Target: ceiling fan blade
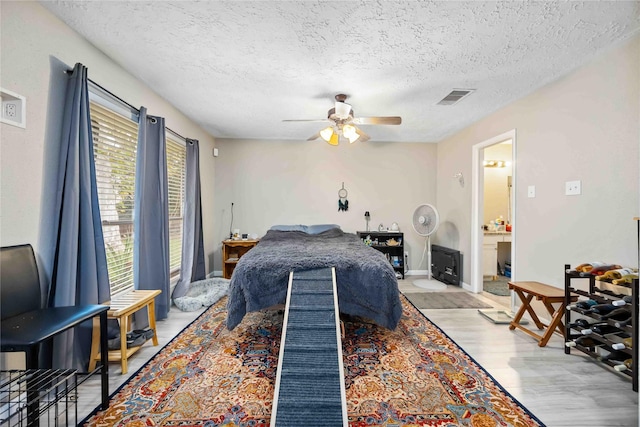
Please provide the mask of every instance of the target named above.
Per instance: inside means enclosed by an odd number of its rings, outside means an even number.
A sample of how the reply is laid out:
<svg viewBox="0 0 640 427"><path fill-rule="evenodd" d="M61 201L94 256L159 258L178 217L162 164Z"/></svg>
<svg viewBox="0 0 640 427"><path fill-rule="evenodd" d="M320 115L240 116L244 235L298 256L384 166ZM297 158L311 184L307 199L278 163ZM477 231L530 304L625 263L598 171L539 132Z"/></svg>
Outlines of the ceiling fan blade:
<svg viewBox="0 0 640 427"><path fill-rule="evenodd" d="M317 133L308 138L307 141L310 141L318 139L320 136L320 132Z"/></svg>
<svg viewBox="0 0 640 427"><path fill-rule="evenodd" d="M401 117L397 116L391 116L389 117L360 117L354 118L352 122L355 124L359 124L386 125L399 125L402 121Z"/></svg>
<svg viewBox="0 0 640 427"><path fill-rule="evenodd" d="M364 143L370 139L370 136L360 129L356 127L356 133L361 137L357 140Z"/></svg>

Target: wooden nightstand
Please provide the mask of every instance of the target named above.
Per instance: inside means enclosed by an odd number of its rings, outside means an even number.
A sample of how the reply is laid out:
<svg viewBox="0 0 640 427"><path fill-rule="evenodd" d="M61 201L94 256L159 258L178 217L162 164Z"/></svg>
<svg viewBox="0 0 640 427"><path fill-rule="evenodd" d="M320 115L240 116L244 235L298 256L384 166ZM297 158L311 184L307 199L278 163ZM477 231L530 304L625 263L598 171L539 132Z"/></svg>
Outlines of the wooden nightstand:
<svg viewBox="0 0 640 427"><path fill-rule="evenodd" d="M239 259L251 249L257 245L259 241L257 240L223 240L222 245L223 277L227 279L231 278L234 269Z"/></svg>

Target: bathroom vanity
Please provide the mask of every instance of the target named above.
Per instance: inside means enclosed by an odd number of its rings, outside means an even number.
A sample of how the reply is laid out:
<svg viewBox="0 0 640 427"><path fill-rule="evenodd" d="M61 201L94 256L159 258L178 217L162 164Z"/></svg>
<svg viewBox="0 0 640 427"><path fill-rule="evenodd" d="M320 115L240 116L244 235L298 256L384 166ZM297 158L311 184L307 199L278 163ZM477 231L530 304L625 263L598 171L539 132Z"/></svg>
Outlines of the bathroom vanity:
<svg viewBox="0 0 640 427"><path fill-rule="evenodd" d="M497 264L499 263L504 269L505 262L511 260L511 232L501 231L485 231L483 239L483 275L492 277L494 280L497 279L498 273Z"/></svg>

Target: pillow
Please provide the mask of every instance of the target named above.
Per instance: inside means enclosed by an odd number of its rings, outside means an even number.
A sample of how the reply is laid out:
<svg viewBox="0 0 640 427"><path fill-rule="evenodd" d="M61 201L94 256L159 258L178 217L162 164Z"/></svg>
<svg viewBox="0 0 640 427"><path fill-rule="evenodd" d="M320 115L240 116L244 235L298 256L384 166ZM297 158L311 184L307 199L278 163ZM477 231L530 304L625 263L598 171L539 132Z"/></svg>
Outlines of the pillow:
<svg viewBox="0 0 640 427"><path fill-rule="evenodd" d="M270 230L279 231L298 231L307 232L307 226L303 225L275 225L270 228Z"/></svg>
<svg viewBox="0 0 640 427"><path fill-rule="evenodd" d="M340 229L340 226L336 224L316 224L318 225L313 225L307 226L307 228L306 232L309 234L317 234L333 229Z"/></svg>

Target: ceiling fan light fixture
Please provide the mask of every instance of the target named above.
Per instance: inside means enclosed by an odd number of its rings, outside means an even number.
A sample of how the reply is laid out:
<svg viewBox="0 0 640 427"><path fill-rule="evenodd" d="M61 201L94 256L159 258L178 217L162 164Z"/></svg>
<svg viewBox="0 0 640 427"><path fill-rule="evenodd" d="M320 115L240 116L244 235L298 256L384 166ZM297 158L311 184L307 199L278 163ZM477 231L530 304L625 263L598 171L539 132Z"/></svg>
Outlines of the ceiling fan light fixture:
<svg viewBox="0 0 640 427"><path fill-rule="evenodd" d="M337 101L335 104L335 114L338 118L342 119L346 119L349 117L351 109L351 105L348 104L344 102Z"/></svg>
<svg viewBox="0 0 640 427"><path fill-rule="evenodd" d="M320 135L323 140L329 143L331 139L335 134L333 127L330 126L320 131Z"/></svg>
<svg viewBox="0 0 640 427"><path fill-rule="evenodd" d="M360 135L358 134L355 126L347 124L343 126L342 131L343 136L348 139L351 144L360 138Z"/></svg>
<svg viewBox="0 0 640 427"><path fill-rule="evenodd" d="M327 141L330 145L337 146L339 143L339 136L337 133L333 133L333 134L329 140Z"/></svg>
<svg viewBox="0 0 640 427"><path fill-rule="evenodd" d="M347 124L345 124L342 128L342 132L344 136L348 138L348 137L352 135L356 135L356 129L353 125Z"/></svg>

